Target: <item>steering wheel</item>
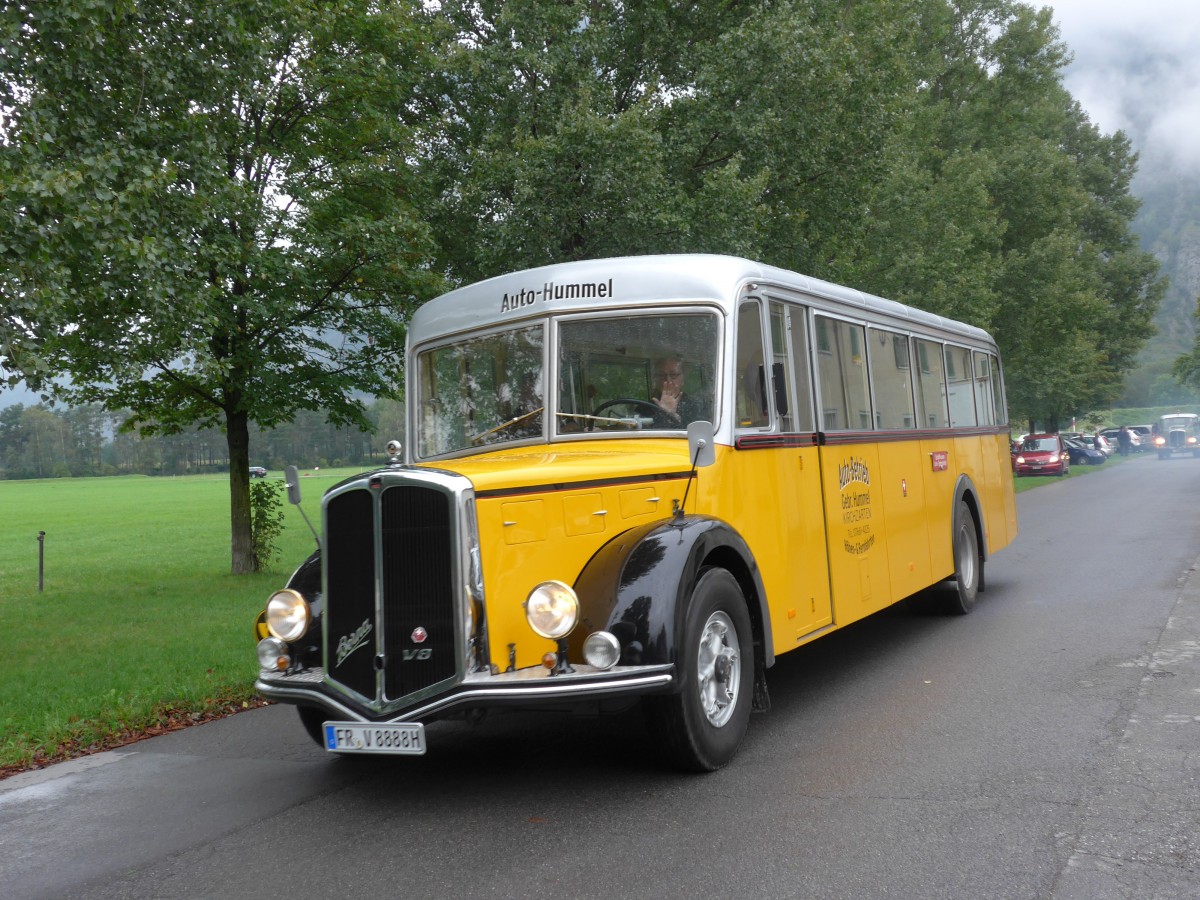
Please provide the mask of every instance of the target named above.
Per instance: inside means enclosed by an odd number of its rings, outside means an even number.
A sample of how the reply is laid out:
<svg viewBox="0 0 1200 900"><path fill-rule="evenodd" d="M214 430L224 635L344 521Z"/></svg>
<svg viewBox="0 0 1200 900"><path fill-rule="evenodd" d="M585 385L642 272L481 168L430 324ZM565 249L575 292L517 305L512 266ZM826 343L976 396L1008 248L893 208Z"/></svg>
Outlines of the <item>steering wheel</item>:
<svg viewBox="0 0 1200 900"><path fill-rule="evenodd" d="M655 420L655 424L662 424L664 420L662 409L652 402L635 398L617 398L603 402L593 410L592 414L595 418L603 416L604 412L612 408L622 406L630 406Z"/></svg>

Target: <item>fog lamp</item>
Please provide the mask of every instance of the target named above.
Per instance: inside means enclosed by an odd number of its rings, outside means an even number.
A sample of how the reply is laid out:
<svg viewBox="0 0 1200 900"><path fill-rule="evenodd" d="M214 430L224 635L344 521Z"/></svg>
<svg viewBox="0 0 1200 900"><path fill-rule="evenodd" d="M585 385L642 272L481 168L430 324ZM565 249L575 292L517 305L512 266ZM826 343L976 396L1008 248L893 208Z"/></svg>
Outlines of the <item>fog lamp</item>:
<svg viewBox="0 0 1200 900"><path fill-rule="evenodd" d="M259 664L262 669L281 671L287 669L291 664L290 656L286 644L277 637L269 637L261 640L257 645L257 653Z"/></svg>
<svg viewBox="0 0 1200 900"><path fill-rule="evenodd" d="M576 624L578 616L578 599L572 588L562 582L550 581L538 585L531 592L525 603L525 609L528 623L537 634L543 637L556 640L569 634Z"/></svg>
<svg viewBox="0 0 1200 900"><path fill-rule="evenodd" d="M269 597L266 608L267 627L271 634L283 641L290 643L297 640L306 633L311 622L311 613L308 603L296 590L285 589L276 592Z"/></svg>
<svg viewBox="0 0 1200 900"><path fill-rule="evenodd" d="M589 635L584 643L584 657L587 663L598 669L607 670L617 663L620 657L621 650L619 642L613 634L605 631L597 631Z"/></svg>

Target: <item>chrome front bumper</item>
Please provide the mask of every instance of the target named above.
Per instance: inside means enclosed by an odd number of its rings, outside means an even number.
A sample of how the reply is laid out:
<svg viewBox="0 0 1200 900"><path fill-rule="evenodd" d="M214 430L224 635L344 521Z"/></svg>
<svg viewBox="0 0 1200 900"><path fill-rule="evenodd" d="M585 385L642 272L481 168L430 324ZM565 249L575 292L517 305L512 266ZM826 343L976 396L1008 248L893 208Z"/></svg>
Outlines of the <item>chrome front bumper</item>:
<svg viewBox="0 0 1200 900"><path fill-rule="evenodd" d="M675 667L670 664L650 666L618 666L604 671L577 664L573 673L551 673L544 668L536 667L498 674L473 673L444 694L379 718L369 715L366 710L326 684L323 669L317 668L293 674L260 671L255 687L260 695L274 701L319 707L332 715L349 721L370 722L420 722L441 718L466 708L504 706L526 708L658 693L669 690L675 679Z"/></svg>

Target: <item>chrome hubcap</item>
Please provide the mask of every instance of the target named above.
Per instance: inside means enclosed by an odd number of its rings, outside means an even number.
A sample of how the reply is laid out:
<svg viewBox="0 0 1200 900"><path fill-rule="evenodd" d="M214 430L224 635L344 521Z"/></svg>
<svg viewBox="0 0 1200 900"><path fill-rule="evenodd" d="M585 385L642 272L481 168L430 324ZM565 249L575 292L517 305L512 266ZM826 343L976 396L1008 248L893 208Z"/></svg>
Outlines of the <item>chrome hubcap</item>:
<svg viewBox="0 0 1200 900"><path fill-rule="evenodd" d="M970 524L960 527L960 538L958 542L958 567L959 579L965 588L969 588L975 584L975 559L973 535L970 530Z"/></svg>
<svg viewBox="0 0 1200 900"><path fill-rule="evenodd" d="M724 611L716 611L708 619L700 637L697 665L698 685L701 707L707 720L715 727L721 727L727 723L733 714L735 702L739 693L742 668L737 633L729 616Z"/></svg>

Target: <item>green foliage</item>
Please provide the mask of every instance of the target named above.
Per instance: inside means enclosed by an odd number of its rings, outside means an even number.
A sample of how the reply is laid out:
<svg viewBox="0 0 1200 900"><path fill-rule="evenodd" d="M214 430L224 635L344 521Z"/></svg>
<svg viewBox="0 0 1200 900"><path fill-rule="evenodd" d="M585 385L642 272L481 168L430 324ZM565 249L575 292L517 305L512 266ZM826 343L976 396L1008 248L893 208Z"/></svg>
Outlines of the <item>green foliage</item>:
<svg viewBox="0 0 1200 900"><path fill-rule="evenodd" d="M245 473L250 422L269 428L303 410L319 410L334 423L366 423L358 392L394 392L406 317L437 283L427 269L431 237L414 204L412 118L418 83L427 69L425 16L418 3L353 0L332 4L268 0L147 4L116 0L63 0L55 3L9 4L0 15L0 108L5 109L0 157L0 356L31 385L70 400L132 411L127 428L171 434L191 425L224 429L230 450L234 572L252 569Z"/></svg>
<svg viewBox="0 0 1200 900"><path fill-rule="evenodd" d="M894 3L754 2L705 10L663 2L619 6L584 2L479 4L452 0L437 8L455 39L441 60L450 113L436 123L425 170L441 203L433 213L441 240L437 267L464 281L558 260L610 254L705 251L741 254L856 286L994 331L1006 360L1009 400L1014 416L1054 419L1113 400L1148 336L1163 289L1153 256L1140 251L1129 227L1138 207L1128 189L1137 163L1125 135L1100 135L1061 84L1068 57L1049 12L1007 0L908 0Z"/></svg>
<svg viewBox="0 0 1200 900"><path fill-rule="evenodd" d="M889 4L886 13L863 4L800 2L684 6L661 1L640 4L534 3L479 4L455 1L439 4L440 15L456 38L444 58L443 75L452 109L437 124L427 168L440 205L433 213L442 242L438 266L465 281L524 266L593 256L690 251L738 253L819 273L851 238L862 207L862 187L882 171L884 139L898 112L906 47L892 23L908 3Z"/></svg>
<svg viewBox="0 0 1200 900"><path fill-rule="evenodd" d="M1081 409L1113 401L1137 353L1152 332L1151 319L1163 292L1154 258L1139 250L1130 226L1138 205L1128 191L1136 160L1124 135L1102 136L1062 86L1060 73L1068 57L1050 20L1050 12L1000 0L960 4L927 3L922 17L924 84L908 133L898 135L896 154L909 163L895 168L874 207L882 212L878 239L869 248L862 281L889 296L988 328L997 336L1005 359L1009 405L1013 418L1062 419Z"/></svg>
<svg viewBox="0 0 1200 900"><path fill-rule="evenodd" d="M273 480L259 480L251 483L250 492L252 547L256 571L269 570L280 554L278 540L284 526L282 493L283 483Z"/></svg>
<svg viewBox="0 0 1200 900"><path fill-rule="evenodd" d="M338 423L366 423L361 395L396 396L401 341L409 312L439 286L566 259L660 252L709 251L745 255L858 287L993 330L1004 354L1013 417L1052 420L1113 402L1147 337L1164 289L1155 259L1132 238L1134 154L1124 134L1102 135L1061 84L1069 56L1046 10L1009 0L898 0L882 3L793 0L710 4L442 0L350 0L335 4L268 0L148 5L125 0L64 0L5 7L0 16L0 336L0 364L42 389L65 376L62 396L133 411L128 427L167 434L192 426L223 428L230 448L235 569L250 567L248 496L243 478L251 422L267 429L313 410Z"/></svg>

